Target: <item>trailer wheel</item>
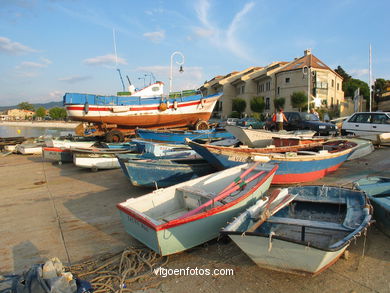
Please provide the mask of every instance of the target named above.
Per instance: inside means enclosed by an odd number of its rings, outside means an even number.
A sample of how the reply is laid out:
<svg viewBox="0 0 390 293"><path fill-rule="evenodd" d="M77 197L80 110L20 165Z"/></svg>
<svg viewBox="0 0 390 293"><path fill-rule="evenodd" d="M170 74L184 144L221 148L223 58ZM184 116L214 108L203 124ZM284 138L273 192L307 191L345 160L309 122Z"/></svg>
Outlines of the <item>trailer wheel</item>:
<svg viewBox="0 0 390 293"><path fill-rule="evenodd" d="M198 121L195 125L195 130L205 130L209 129L209 125L206 121L202 120Z"/></svg>
<svg viewBox="0 0 390 293"><path fill-rule="evenodd" d="M124 136L122 132L118 130L112 130L108 132L107 132L105 136L105 141L110 143L113 142L123 142L124 140Z"/></svg>

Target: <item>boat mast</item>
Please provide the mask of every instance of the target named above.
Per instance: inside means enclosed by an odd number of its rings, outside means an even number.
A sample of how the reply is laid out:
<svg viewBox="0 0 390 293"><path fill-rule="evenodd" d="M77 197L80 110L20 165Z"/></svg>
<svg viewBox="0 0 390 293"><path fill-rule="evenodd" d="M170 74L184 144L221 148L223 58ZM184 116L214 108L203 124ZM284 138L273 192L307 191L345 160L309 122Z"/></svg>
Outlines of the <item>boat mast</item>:
<svg viewBox="0 0 390 293"><path fill-rule="evenodd" d="M116 45L115 30L113 27L113 34L114 48L115 56L116 66L116 70L118 71L122 85L123 89L123 92L125 92L125 87L123 79L119 68L118 67L118 61Z"/></svg>

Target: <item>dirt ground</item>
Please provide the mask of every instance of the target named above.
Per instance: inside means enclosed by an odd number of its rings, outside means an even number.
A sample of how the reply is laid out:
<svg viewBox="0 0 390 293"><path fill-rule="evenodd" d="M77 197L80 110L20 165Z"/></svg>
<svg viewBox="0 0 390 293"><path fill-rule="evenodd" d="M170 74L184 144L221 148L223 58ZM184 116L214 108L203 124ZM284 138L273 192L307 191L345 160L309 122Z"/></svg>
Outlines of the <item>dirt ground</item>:
<svg viewBox="0 0 390 293"><path fill-rule="evenodd" d="M120 222L116 204L130 197L136 197L151 191L133 187L119 169L95 172L76 168L71 164L58 165L43 161L40 156L25 156L11 155L0 159L0 274L23 271L35 263L39 263L54 256L58 257L65 263L74 264L97 255L121 251L129 246L141 246L139 243L126 234ZM176 255L171 256L165 268L176 269L233 269L234 276L184 276L154 277L160 283L157 288L144 290L144 292L288 292L390 292L390 239L372 225L365 237L361 237L349 247L350 255L348 259L341 259L326 271L315 277L303 277L259 268L232 242L213 241ZM361 159L347 162L336 172L314 183L341 186L349 186L352 181L368 176L377 175L390 177L390 148L380 148L370 155Z"/></svg>

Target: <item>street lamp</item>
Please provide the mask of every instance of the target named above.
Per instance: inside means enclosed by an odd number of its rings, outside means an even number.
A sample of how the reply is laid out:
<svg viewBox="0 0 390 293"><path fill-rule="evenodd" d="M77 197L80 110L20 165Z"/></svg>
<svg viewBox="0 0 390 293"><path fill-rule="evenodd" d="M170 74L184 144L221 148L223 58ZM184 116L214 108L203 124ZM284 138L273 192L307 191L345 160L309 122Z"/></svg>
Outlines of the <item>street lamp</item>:
<svg viewBox="0 0 390 293"><path fill-rule="evenodd" d="M180 55L181 57L181 62L177 61L176 62L177 65L181 65L180 66L179 72L182 73L184 71L182 66L184 63L185 59L183 54L179 51L174 51L176 52L172 53L170 60L170 77L169 79L170 83L169 92L172 92L172 86L173 68L173 59L175 55Z"/></svg>

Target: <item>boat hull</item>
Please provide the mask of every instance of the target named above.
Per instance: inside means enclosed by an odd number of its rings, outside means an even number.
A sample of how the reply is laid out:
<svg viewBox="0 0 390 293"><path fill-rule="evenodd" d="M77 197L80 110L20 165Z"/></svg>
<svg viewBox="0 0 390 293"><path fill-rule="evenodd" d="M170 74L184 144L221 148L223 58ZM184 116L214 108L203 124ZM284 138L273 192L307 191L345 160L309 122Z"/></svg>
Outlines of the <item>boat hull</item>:
<svg viewBox="0 0 390 293"><path fill-rule="evenodd" d="M228 235L235 243L241 249L251 258L253 262L260 267L273 270L303 275L314 275L321 272L336 262L346 249L347 246L335 251L326 251L307 246L277 239L272 239L272 246L270 246L270 238L246 235L244 238L240 235Z"/></svg>
<svg viewBox="0 0 390 293"><path fill-rule="evenodd" d="M189 145L198 153L215 167L218 169L223 169L228 168L242 164L250 160L255 159L253 160L263 159L279 166L272 182L274 184L289 184L309 182L317 180L338 169L343 162L347 160L352 150L353 149L348 149L335 154L301 156L292 157L286 156L273 157L266 154L259 154L253 155L249 153L244 155L237 154L237 156L225 154L217 149L208 148L202 145L197 144L193 142L189 142Z"/></svg>
<svg viewBox="0 0 390 293"><path fill-rule="evenodd" d="M153 250L162 255L170 255L194 247L210 240L218 236L221 228L236 215L263 196L270 186L274 173L277 168L276 165L261 181L257 182L255 186L249 190L240 198L222 206L217 206L205 212L180 220L172 221L162 225L153 224L146 220L142 213L137 213L122 204L116 205L120 211L120 216L127 232ZM213 174L201 177L170 187L175 189L187 185L191 185L195 182L205 182L217 179L227 171L231 173L231 169ZM154 203L159 204L159 197L157 193L152 197ZM167 189L161 189L156 192L163 192Z"/></svg>
<svg viewBox="0 0 390 293"><path fill-rule="evenodd" d="M43 157L48 160L51 160L61 162L72 162L73 160L73 156L70 150L71 149L58 148L44 147L43 150Z"/></svg>
<svg viewBox="0 0 390 293"><path fill-rule="evenodd" d="M181 127L194 125L200 120L208 121L212 111L218 99L222 95L217 95L209 96L204 98L200 96L184 98L178 101L176 108L173 100L169 100L166 110L162 111L160 106L161 104L161 98L147 99L135 99L133 104L125 105L118 105L114 106L107 104L101 105L99 104L89 105L87 112L84 104L70 104L65 101L65 106L68 116L73 120L95 123L96 124L112 124L129 129L142 128Z"/></svg>
<svg viewBox="0 0 390 293"><path fill-rule="evenodd" d="M73 162L77 167L95 169L115 169L120 168L120 165L117 158L116 159L115 155L102 157L96 156L97 157L92 157L79 154L73 154Z"/></svg>
<svg viewBox="0 0 390 293"><path fill-rule="evenodd" d="M172 163L172 161L166 160L128 160L125 162L120 162L121 167L127 169L123 171L134 186L140 186L145 187L158 188L171 186L181 182L183 182L202 176L209 174L215 170L212 166L205 161L201 160L203 163L190 163L186 164Z"/></svg>

